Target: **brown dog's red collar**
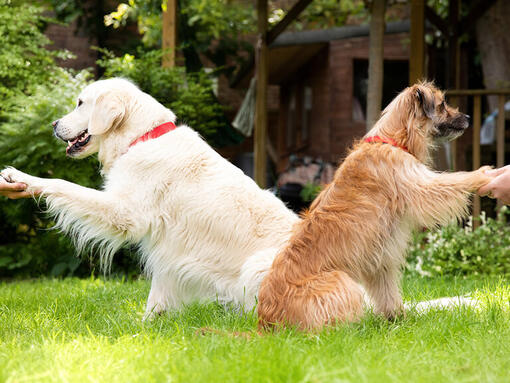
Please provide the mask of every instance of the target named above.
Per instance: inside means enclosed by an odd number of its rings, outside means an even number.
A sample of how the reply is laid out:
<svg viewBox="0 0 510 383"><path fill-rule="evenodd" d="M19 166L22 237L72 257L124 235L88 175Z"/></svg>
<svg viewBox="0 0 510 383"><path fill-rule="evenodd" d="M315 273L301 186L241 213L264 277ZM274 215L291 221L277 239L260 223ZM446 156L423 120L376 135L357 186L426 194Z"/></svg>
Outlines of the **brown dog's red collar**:
<svg viewBox="0 0 510 383"><path fill-rule="evenodd" d="M363 141L369 143L382 143L389 144L393 146L401 149L407 152L409 152L408 148L404 146L400 145L394 140L390 138L378 136L372 136L364 139Z"/></svg>
<svg viewBox="0 0 510 383"><path fill-rule="evenodd" d="M129 147L131 147L135 145L140 142L144 142L153 139L157 138L177 128L177 126L172 122L167 122L156 127L142 136L137 139L130 144Z"/></svg>

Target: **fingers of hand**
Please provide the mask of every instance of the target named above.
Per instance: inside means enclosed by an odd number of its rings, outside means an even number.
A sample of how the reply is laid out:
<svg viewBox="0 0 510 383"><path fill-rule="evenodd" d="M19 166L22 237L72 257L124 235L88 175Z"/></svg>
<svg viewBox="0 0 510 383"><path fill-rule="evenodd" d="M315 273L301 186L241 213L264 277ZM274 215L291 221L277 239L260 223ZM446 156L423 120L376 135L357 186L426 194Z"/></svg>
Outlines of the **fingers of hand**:
<svg viewBox="0 0 510 383"><path fill-rule="evenodd" d="M4 191L11 192L15 192L24 191L27 187L27 185L23 183L17 183L1 182L1 179L0 181L0 192Z"/></svg>
<svg viewBox="0 0 510 383"><path fill-rule="evenodd" d="M510 172L510 167L508 164L507 166L496 169L492 169L484 170L486 174L492 177L496 177L506 172ZM485 168L484 166L483 168Z"/></svg>
<svg viewBox="0 0 510 383"><path fill-rule="evenodd" d="M25 191L21 191L16 192L8 192L0 193L0 195L2 195L10 199L16 200L17 199L27 198L31 197L31 194Z"/></svg>

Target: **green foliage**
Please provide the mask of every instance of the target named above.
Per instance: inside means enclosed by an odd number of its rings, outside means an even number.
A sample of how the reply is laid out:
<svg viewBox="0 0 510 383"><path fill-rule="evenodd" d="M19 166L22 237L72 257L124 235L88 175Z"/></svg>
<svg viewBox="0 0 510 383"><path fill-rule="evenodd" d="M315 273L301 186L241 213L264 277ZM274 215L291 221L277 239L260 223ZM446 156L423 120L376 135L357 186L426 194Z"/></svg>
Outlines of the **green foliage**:
<svg viewBox="0 0 510 383"><path fill-rule="evenodd" d="M304 186L300 193L300 196L303 201L308 202L312 202L322 190L322 186L321 185L310 182L305 185Z"/></svg>
<svg viewBox="0 0 510 383"><path fill-rule="evenodd" d="M198 31L194 42L207 48L213 39L232 37L236 38L241 34L254 31L256 22L253 8L240 3L226 0L181 0L179 4L179 17L185 20L185 24L190 28L194 28ZM105 16L105 24L117 28L125 24L130 19L136 19L145 44L152 47L160 46L162 28L161 21L162 8L166 8L166 0L130 0L126 3L120 3L115 11Z"/></svg>
<svg viewBox="0 0 510 383"><path fill-rule="evenodd" d="M86 85L89 75L86 71L75 76L63 70L57 70L51 80L34 86L30 95L18 94L10 98L8 108L2 115L4 122L0 127L0 164L12 166L35 176L61 178L87 186L98 186L99 181L97 160L91 159L73 162L65 157L65 144L53 137L51 122L65 114L74 107L76 97L79 91ZM31 200L10 201L2 198L0 204L0 275L13 275L17 274L36 275L49 273L54 276L74 274L82 261L75 257L73 247L61 234L48 229L54 224L40 215L38 206Z"/></svg>
<svg viewBox="0 0 510 383"><path fill-rule="evenodd" d="M314 0L303 12L296 21L293 28L300 30L307 29L323 29L344 26L350 18L360 24L368 22L369 17L369 13L364 0Z"/></svg>
<svg viewBox="0 0 510 383"><path fill-rule="evenodd" d="M71 55L67 52L45 49L50 42L47 37L43 34L42 29L49 19L42 16L42 7L20 1L0 0L0 108L5 108L4 101L18 93L31 93L35 84L43 83L50 80L56 69L55 58L67 58Z"/></svg>
<svg viewBox="0 0 510 383"><path fill-rule="evenodd" d="M481 225L474 230L471 221L464 227L453 225L427 232L417 234L409 252L407 269L413 273L417 273L424 276L485 274L492 275L510 275L510 228L505 218L509 216L509 209L505 207L501 210L499 219L481 217Z"/></svg>
<svg viewBox="0 0 510 383"><path fill-rule="evenodd" d="M191 74L187 74L183 67L167 68L161 67L162 50L154 50L147 52L139 51L138 57L127 54L121 57L115 57L111 52L102 51L106 57L97 63L105 69L105 77L122 77L130 79L144 91L150 94L157 100L172 110L182 121L196 130L206 139L214 144L214 136L218 129L225 125L223 108L216 99L212 90L212 81L204 71Z"/></svg>

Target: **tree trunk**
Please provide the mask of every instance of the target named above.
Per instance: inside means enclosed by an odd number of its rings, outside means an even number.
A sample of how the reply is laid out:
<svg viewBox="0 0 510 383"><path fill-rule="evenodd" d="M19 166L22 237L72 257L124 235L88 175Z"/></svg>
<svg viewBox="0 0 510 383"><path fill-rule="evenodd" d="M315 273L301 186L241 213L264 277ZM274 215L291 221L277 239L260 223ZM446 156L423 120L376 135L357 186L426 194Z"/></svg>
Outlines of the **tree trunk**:
<svg viewBox="0 0 510 383"><path fill-rule="evenodd" d="M168 0L163 4L162 35L162 47L165 52L162 59L162 67L174 67L176 62L177 30L177 17L178 13L177 6L177 0Z"/></svg>
<svg viewBox="0 0 510 383"><path fill-rule="evenodd" d="M510 1L506 0L498 0L484 15L477 20L476 27L477 44L480 51L485 88L495 88L510 87L510 35L508 32L508 20L510 20ZM489 105L491 110L497 109L497 97L489 97Z"/></svg>
<svg viewBox="0 0 510 383"><path fill-rule="evenodd" d="M379 117L381 111L383 84L383 65L384 61L383 50L383 46L385 26L384 16L385 14L386 0L373 0L371 10L370 34L369 47L369 68L368 79L367 102L367 131L370 130Z"/></svg>

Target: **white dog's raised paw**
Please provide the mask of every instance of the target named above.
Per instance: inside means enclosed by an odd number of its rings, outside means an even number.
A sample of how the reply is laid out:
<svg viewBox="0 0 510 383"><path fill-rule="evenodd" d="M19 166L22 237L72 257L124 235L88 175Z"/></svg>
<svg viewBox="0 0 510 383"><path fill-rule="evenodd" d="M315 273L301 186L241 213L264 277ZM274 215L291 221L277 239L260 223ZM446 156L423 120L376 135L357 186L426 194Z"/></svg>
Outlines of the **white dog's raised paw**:
<svg viewBox="0 0 510 383"><path fill-rule="evenodd" d="M27 184L30 176L29 175L19 171L19 170L12 167L8 167L1 171L0 173L4 179L8 182L14 183L19 182Z"/></svg>

